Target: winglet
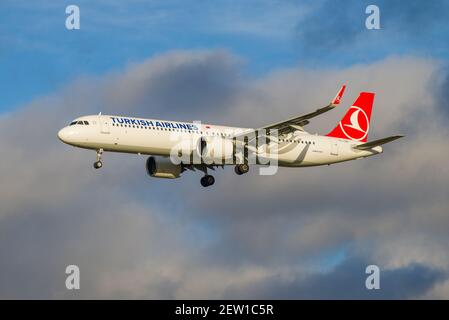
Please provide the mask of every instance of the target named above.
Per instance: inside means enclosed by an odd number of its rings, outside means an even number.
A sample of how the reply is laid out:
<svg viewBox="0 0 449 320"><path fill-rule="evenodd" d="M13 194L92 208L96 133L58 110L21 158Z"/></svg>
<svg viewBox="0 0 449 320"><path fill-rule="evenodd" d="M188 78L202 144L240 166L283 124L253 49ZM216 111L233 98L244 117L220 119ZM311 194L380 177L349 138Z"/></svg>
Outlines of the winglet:
<svg viewBox="0 0 449 320"><path fill-rule="evenodd" d="M345 85L343 85L333 100L332 100L331 104L333 105L337 105L339 104L341 100L346 87L346 83Z"/></svg>

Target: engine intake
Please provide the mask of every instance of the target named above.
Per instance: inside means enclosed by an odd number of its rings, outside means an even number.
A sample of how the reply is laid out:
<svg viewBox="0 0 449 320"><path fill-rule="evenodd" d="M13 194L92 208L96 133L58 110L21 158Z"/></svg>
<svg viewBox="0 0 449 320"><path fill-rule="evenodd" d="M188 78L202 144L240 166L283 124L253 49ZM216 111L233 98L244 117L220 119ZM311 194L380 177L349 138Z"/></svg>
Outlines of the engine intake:
<svg viewBox="0 0 449 320"><path fill-rule="evenodd" d="M173 164L170 160L170 158L164 157L160 157L152 156L147 159L146 164L146 169L148 174L152 177L172 179L179 178L182 171L182 164L177 165Z"/></svg>

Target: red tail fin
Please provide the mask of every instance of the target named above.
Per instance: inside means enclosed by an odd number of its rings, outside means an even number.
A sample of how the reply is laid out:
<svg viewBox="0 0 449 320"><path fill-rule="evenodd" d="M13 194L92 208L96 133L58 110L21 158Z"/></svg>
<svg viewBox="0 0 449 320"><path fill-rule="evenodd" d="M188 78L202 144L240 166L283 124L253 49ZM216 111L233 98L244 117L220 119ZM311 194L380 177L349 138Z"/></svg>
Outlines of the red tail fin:
<svg viewBox="0 0 449 320"><path fill-rule="evenodd" d="M361 92L359 96L336 127L331 132L326 135L328 136L357 141L366 142L368 137L369 126L372 108L374 100L375 93Z"/></svg>

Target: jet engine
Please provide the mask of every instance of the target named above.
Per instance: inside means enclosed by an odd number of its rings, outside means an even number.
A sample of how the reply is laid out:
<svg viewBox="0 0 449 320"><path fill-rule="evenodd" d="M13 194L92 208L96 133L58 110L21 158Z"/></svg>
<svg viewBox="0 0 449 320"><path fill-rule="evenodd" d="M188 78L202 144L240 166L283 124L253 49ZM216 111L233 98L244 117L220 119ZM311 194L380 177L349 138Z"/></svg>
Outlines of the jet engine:
<svg viewBox="0 0 449 320"><path fill-rule="evenodd" d="M201 155L202 159L208 162L212 162L216 164L224 164L224 161L232 160L235 153L234 143L230 140L217 137L203 137L198 140L197 149L197 154Z"/></svg>
<svg viewBox="0 0 449 320"><path fill-rule="evenodd" d="M174 179L180 177L183 168L181 164L177 165L172 163L169 157L152 156L147 159L146 164L146 169L148 174L152 177L163 178Z"/></svg>

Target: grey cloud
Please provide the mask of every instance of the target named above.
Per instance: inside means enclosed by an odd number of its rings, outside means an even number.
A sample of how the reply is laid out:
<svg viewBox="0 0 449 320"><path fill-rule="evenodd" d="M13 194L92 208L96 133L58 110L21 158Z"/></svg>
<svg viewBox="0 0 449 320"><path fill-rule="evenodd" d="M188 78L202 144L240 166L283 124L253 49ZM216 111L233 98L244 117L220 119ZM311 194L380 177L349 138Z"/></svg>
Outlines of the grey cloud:
<svg viewBox="0 0 449 320"><path fill-rule="evenodd" d="M129 298L225 298L237 291L242 298L251 298L255 285L270 293L294 297L331 297L333 291L319 293L311 290L325 279L306 267L318 257L348 246L349 255L364 256L363 260L381 264L393 272L385 285L399 281L388 297L421 296L444 281L438 270L447 270L449 266L447 250L448 203L446 194L449 172L441 160L449 156L443 146L449 134L439 113L437 96L428 90L436 76L446 77L439 63L411 57L394 57L374 64L353 66L342 70L282 70L258 79L249 79L241 74L239 59L227 52L181 52L159 56L104 76L80 79L51 96L38 99L21 110L0 118L0 148L7 151L0 163L2 182L0 186L0 296L30 298L60 297ZM347 107L361 89L377 91L372 129L374 138L404 130L408 138L386 147L386 153L376 158L333 166L295 170L281 168L277 176L265 177L256 174L254 167L247 176L235 176L230 168L217 172L217 184L211 189L200 189L197 175L190 173L175 181L151 179L145 175L143 157L125 155L105 154L105 167L98 171L92 169L93 152L72 148L57 141L56 131L75 116L99 111L152 117L161 116L182 120L191 117L212 122L256 126L304 112L326 103L343 80L349 80L348 96L343 101ZM82 291L70 294L64 288L64 267L73 263L81 265ZM333 127L345 111L343 107L309 125L311 130ZM344 267L356 268L360 261L349 258ZM418 277L420 284L410 283L413 275Z"/></svg>
<svg viewBox="0 0 449 320"><path fill-rule="evenodd" d="M110 74L103 78L82 78L54 95L38 99L21 110L2 118L0 146L9 152L4 154L0 167L2 182L0 186L0 201L1 239L0 262L1 275L0 296L5 298L70 297L63 286L65 264L79 264L84 273L82 297L132 296L137 294L124 277L122 281L116 275L133 266L146 265L155 276L143 275L132 284L137 287L145 280L150 289L141 291L139 296L154 297L173 297L175 281L167 271L171 269L177 274L176 259L182 259L184 251L193 255L200 244L190 245L203 229L180 215L182 209L173 208L167 193L174 197L182 186L167 180L156 185L145 174L143 158L118 155L105 155L108 166L93 175L93 153L71 148L59 142L55 133L74 117L84 114L93 114L98 111L153 116L167 114L167 105L159 105L166 97L179 115L207 114L209 106L215 108L223 107L229 93L224 90L237 84L238 75L230 81L226 81L235 70L236 61L229 53L219 52L174 52L128 68L124 73ZM183 234L189 237L177 241ZM135 88L142 81L143 87Z"/></svg>
<svg viewBox="0 0 449 320"><path fill-rule="evenodd" d="M419 297L427 292L436 283L447 278L447 274L440 270L430 268L424 265L414 264L401 268L386 270L380 269L380 290L366 290L365 281L367 277L365 270L370 263L359 257L350 257L329 272L307 276L301 275L292 279L284 279L278 276L268 278L245 287L241 291L238 287L229 289L228 296L245 297L249 296L261 299L403 299Z"/></svg>
<svg viewBox="0 0 449 320"><path fill-rule="evenodd" d="M127 108L127 112L137 112L145 116L149 116L175 114L181 120L197 115L210 120L210 114L219 110L224 113L231 105L241 86L237 58L224 51L214 52L185 52L179 53L175 52L154 58L138 65L131 65L127 71L107 83L104 91L105 109L112 112L123 111L123 107Z"/></svg>
<svg viewBox="0 0 449 320"><path fill-rule="evenodd" d="M443 70L445 70L444 71L440 73L439 77L436 78L434 82L439 84L432 89L432 93L437 97L440 109L446 117L445 116L446 119L449 115L449 66L445 66Z"/></svg>
<svg viewBox="0 0 449 320"><path fill-rule="evenodd" d="M294 257L308 258L318 247L323 250L347 243L359 243L358 251L374 242L373 254L379 260L398 268L417 261L447 268L449 258L442 248L447 240L445 229L449 222L447 211L447 171L441 159L448 157L447 150L439 147L445 144L448 134L440 115L438 102L431 89L435 74L440 72L439 65L420 59L409 59L401 57L387 60L374 64L333 72L280 72L257 84L235 109L248 116L256 115L261 123L272 122L283 111L285 117L304 112L320 104L311 95L320 97L333 95L316 92L318 80L323 91L332 92L329 88L342 78L351 79L348 94L353 95L363 89L374 90L377 94L372 124L374 138L397 132L406 133L406 139L385 147L385 153L379 157L334 166L303 169L282 169L274 177L262 177L253 172L242 179L233 175L220 176L219 192L210 194L201 203L190 202L200 217L216 223L216 227L224 237L211 251L220 250L222 256L220 262L234 266L235 262L250 261L268 265L290 264ZM322 127L331 128L345 111L343 107L325 121L319 121ZM354 95L344 98L345 107L354 100ZM220 243L228 243L228 248L220 248ZM214 211L202 209L205 205ZM258 112L262 107L265 113Z"/></svg>
<svg viewBox="0 0 449 320"><path fill-rule="evenodd" d="M281 203L283 210L294 215L302 211L313 212L327 210L334 211L342 199L354 198L358 199L344 204L344 208L357 212L360 208L360 203L364 203L363 210L369 213L376 212L382 209L403 209L409 206L410 192L412 188L415 196L425 195L420 192L430 187L441 197L446 181L435 173L438 169L445 170L439 160L444 150L423 156L419 148L411 150L407 147L410 140L425 146L427 134L432 131L434 145L442 144L448 132L439 120L437 103L427 87L427 83L433 81L434 74L438 72L438 67L420 59L416 60L396 58L364 67L357 67L346 71L309 73L301 70L295 73L284 73L275 75L259 84L255 94L242 98L243 102L235 106L235 112L231 112L230 116L242 109L246 119L253 115L261 118L255 122L261 124L303 113L326 103L327 99L332 96L339 78L350 79L348 96L344 98L343 106L322 120L318 119L309 126L312 132L319 126L319 133L325 133L335 125L360 90L372 90L377 92L370 135L373 139L396 133L404 133L407 137L402 141L398 141L394 147L386 146L386 154L380 157L388 157L389 161L378 161L374 158L326 167L302 169L281 169L277 175L272 177L259 177L255 171L244 179L237 177L229 176L217 187L226 190L231 190L234 201L230 202L217 195L208 197L210 205L219 203L225 214L237 218L242 210L249 212L252 218L271 215L278 210ZM413 175L415 170L426 171L419 184L412 183ZM330 93L319 92L315 81L320 81L320 86ZM252 180L269 180L270 183L259 184ZM263 102L260 102L258 92L262 92ZM322 102L317 101L312 95L321 97ZM395 179L391 179L397 173L404 173ZM400 159L414 159L405 163ZM295 191L295 199L291 198L291 193ZM382 203L378 202L377 197L382 197ZM298 201L307 207L298 206ZM322 201L323 194L328 201ZM277 88L274 84L284 84ZM414 65L413 69L408 68L410 64ZM258 112L262 107L265 113ZM437 182L441 189L436 189ZM403 189L404 184L409 188Z"/></svg>

